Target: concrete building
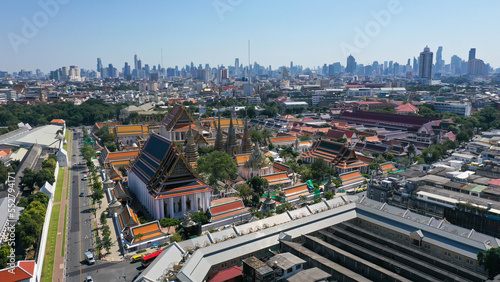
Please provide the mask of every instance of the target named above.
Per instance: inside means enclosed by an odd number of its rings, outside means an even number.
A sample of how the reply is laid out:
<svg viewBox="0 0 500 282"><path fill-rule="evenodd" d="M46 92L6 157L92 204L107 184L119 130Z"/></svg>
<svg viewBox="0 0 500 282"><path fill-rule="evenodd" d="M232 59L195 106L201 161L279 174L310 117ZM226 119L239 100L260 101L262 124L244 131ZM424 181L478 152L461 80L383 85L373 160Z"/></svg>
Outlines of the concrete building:
<svg viewBox="0 0 500 282"><path fill-rule="evenodd" d="M464 280L481 281L486 279L485 272L477 263L477 252L500 246L500 239L455 226L448 223L368 199L349 196L325 201L271 217L215 232L182 242L172 244L138 277L138 281L152 281L175 278L181 281L203 281L232 266L241 265L251 257L269 261L278 249L282 253L289 252L305 261L304 270L316 267L333 276L331 280L346 281L405 281ZM268 270L263 275L275 275ZM266 265L261 264L258 269Z"/></svg>
<svg viewBox="0 0 500 282"><path fill-rule="evenodd" d="M471 113L472 106L471 106L470 102L443 102L433 101L432 104L434 106L434 110L438 112L448 112L457 114L465 117L469 117Z"/></svg>
<svg viewBox="0 0 500 282"><path fill-rule="evenodd" d="M428 46L424 47L424 51L420 53L419 75L421 79L431 80L432 78L433 57L433 54Z"/></svg>

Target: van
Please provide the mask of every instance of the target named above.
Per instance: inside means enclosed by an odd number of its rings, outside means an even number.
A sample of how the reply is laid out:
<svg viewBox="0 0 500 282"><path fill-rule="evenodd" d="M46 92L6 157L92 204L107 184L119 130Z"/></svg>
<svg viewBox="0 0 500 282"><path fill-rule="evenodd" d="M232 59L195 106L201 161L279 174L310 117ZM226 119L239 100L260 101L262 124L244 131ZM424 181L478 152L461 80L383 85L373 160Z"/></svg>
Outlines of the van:
<svg viewBox="0 0 500 282"><path fill-rule="evenodd" d="M88 251L84 253L85 257L85 259L89 265L91 265L95 263L95 260L92 253Z"/></svg>

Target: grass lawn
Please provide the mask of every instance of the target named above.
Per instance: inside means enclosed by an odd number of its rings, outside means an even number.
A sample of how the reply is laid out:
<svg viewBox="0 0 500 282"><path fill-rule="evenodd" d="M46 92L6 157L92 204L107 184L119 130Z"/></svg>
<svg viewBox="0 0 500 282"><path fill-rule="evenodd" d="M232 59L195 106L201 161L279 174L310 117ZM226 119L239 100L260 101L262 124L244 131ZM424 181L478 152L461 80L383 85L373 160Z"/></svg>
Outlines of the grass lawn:
<svg viewBox="0 0 500 282"><path fill-rule="evenodd" d="M65 255L65 247L66 243L65 239L66 235L66 227L67 219L68 205L65 206L64 222L63 237L63 241L61 255L63 258Z"/></svg>
<svg viewBox="0 0 500 282"><path fill-rule="evenodd" d="M59 204L53 206L52 213L50 220L49 230L48 233L47 242L44 261L43 265L41 281L53 282L53 273L55 256L55 252L57 241L58 219L59 218L60 206Z"/></svg>
<svg viewBox="0 0 500 282"><path fill-rule="evenodd" d="M64 178L65 170L62 166L61 168L60 166L59 171L56 185L56 189L54 197L54 202L60 202L62 197L62 190Z"/></svg>

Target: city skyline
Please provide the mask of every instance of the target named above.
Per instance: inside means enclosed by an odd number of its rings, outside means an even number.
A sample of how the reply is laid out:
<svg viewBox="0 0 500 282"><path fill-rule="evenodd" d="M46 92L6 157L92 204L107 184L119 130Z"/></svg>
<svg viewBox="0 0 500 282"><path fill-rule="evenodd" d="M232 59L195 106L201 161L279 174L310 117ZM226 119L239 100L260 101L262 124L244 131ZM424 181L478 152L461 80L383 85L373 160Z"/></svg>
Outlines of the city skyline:
<svg viewBox="0 0 500 282"><path fill-rule="evenodd" d="M446 65L454 54L467 61L469 48L476 48L478 58L496 68L500 67L500 58L495 56L495 45L500 44L500 39L486 35L495 33L490 21L500 3L488 1L490 9L486 10L463 1L456 2L446 1L437 3L400 1L347 3L331 3L323 0L312 4L296 1L258 2L216 0L212 2L196 2L195 6L180 2L162 1L122 5L115 1L89 4L72 1L47 0L32 3L6 3L1 13L5 22L0 29L4 37L0 49L5 58L0 65L0 70L11 72L40 69L45 73L63 66L77 65L85 69L96 69L96 58L101 58L104 66L111 64L120 71L125 62L134 67L133 57L136 53L144 64L182 67L188 63L232 66L236 57L244 65L248 64L248 40L251 40L251 61L275 69L281 66L289 66L291 60L296 65L313 68L336 62L346 65L347 55L352 54L358 64L368 65L374 62L393 61L405 65L407 60L418 56L426 45L436 54L439 46L443 46L442 57Z"/></svg>

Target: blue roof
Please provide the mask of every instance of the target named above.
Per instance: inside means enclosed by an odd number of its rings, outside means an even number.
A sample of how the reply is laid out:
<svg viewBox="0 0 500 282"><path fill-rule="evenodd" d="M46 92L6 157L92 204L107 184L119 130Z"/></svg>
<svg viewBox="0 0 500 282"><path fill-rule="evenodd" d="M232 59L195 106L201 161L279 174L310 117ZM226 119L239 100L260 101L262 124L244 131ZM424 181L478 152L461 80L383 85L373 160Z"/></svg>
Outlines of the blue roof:
<svg viewBox="0 0 500 282"><path fill-rule="evenodd" d="M171 146L171 141L155 133L153 133L148 140L133 166L132 170L135 174L139 176L144 183L148 183L153 176L155 175L156 171L160 165L161 161L165 156Z"/></svg>

